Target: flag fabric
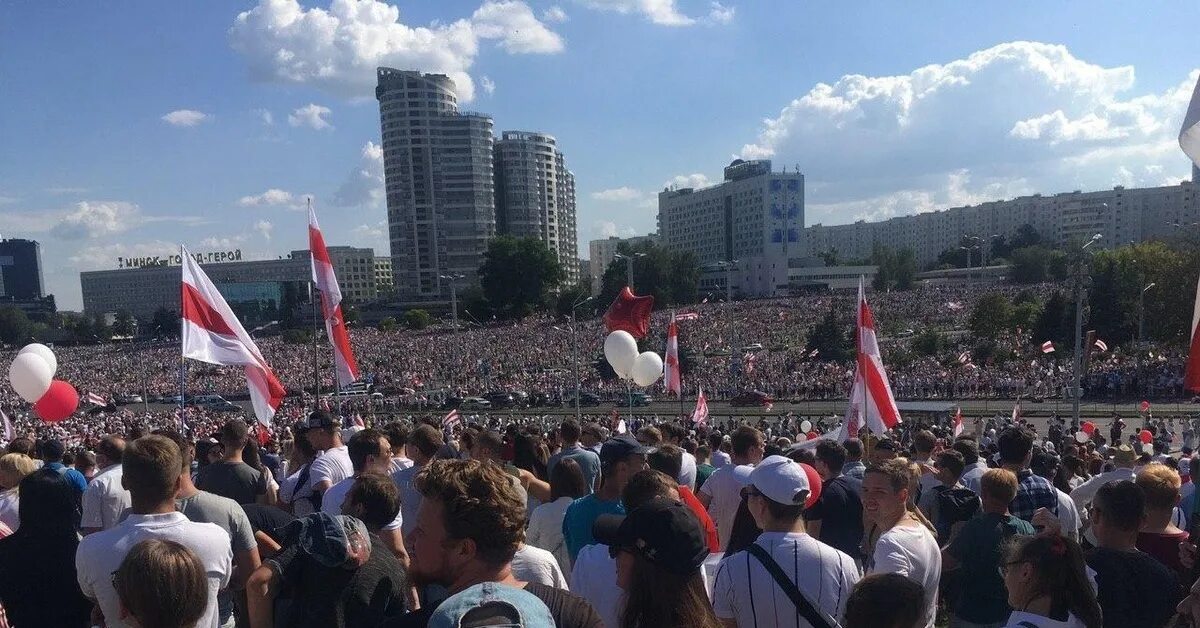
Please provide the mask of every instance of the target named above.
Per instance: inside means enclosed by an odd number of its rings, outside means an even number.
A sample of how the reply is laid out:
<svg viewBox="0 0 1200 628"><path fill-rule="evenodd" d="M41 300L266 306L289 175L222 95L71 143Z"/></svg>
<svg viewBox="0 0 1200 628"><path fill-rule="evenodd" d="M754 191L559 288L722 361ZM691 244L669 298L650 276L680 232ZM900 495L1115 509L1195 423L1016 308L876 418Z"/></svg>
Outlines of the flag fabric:
<svg viewBox="0 0 1200 628"><path fill-rule="evenodd" d="M461 422L461 417L457 409L453 409L443 418L442 423L443 431L448 434L454 428L458 426Z"/></svg>
<svg viewBox="0 0 1200 628"><path fill-rule="evenodd" d="M807 354L807 358L811 359L816 358L819 354L819 349L814 348Z"/></svg>
<svg viewBox="0 0 1200 628"><path fill-rule="evenodd" d="M744 354L743 359L745 365L744 369L745 373L749 374L753 372L756 364L757 356L752 353L748 352Z"/></svg>
<svg viewBox="0 0 1200 628"><path fill-rule="evenodd" d="M688 312L686 313L679 313L675 315L675 321L678 322L698 320L699 318L699 314L695 312Z"/></svg>
<svg viewBox="0 0 1200 628"><path fill-rule="evenodd" d="M1012 420L1014 423L1020 420L1021 416L1021 411L1020 402L1019 400L1014 406L1011 415Z"/></svg>
<svg viewBox="0 0 1200 628"><path fill-rule="evenodd" d="M263 357L253 340L247 333L215 286L185 248L181 247L182 271L182 356L211 364L243 367L256 417L261 424L269 425L285 394L285 390Z"/></svg>
<svg viewBox="0 0 1200 628"><path fill-rule="evenodd" d="M948 310L954 311L958 311L962 310L964 306L961 302L952 301L945 304Z"/></svg>
<svg viewBox="0 0 1200 628"><path fill-rule="evenodd" d="M365 424L363 419L360 413L357 412L353 415L352 424L354 427L365 428Z"/></svg>
<svg viewBox="0 0 1200 628"><path fill-rule="evenodd" d="M1179 134L1179 143L1182 150L1191 160L1195 164L1200 168L1200 81L1198 81L1194 91Z"/></svg>
<svg viewBox="0 0 1200 628"><path fill-rule="evenodd" d="M706 425L709 417L709 412L706 397L701 387L698 393L697 399L694 411L692 415L692 422L696 425Z"/></svg>
<svg viewBox="0 0 1200 628"><path fill-rule="evenodd" d="M960 364L968 364L971 360L971 355L969 351L965 351L958 355L958 360Z"/></svg>
<svg viewBox="0 0 1200 628"><path fill-rule="evenodd" d="M3 425L3 435L5 441L12 441L15 437L15 429L8 415L2 410L0 410L0 419L2 419Z"/></svg>
<svg viewBox="0 0 1200 628"><path fill-rule="evenodd" d="M1056 350L1052 342L1048 340L1043 342L1041 346L1041 351L1045 354L1052 353Z"/></svg>
<svg viewBox="0 0 1200 628"><path fill-rule="evenodd" d="M622 418L619 419L615 428L615 432L618 434L624 434L628 431L625 420Z"/></svg>
<svg viewBox="0 0 1200 628"><path fill-rule="evenodd" d="M678 355L678 329L674 315L668 327L667 345L665 353L663 382L665 392L673 393L677 396L681 396L681 378Z"/></svg>
<svg viewBox="0 0 1200 628"><path fill-rule="evenodd" d="M1184 380L1184 389L1190 391L1200 391L1200 335L1198 335L1198 323L1200 323L1200 281L1198 281L1197 294L1195 302L1191 327L1188 357L1185 369ZM1196 99L1194 95L1192 106L1196 108ZM1154 356L1152 352L1149 356L1152 360ZM1191 110L1188 112L1190 118Z"/></svg>
<svg viewBox="0 0 1200 628"><path fill-rule="evenodd" d="M961 406L956 411L954 418L953 431L953 437L958 438L962 434L964 429L963 424L963 416L962 418Z"/></svg>
<svg viewBox="0 0 1200 628"><path fill-rule="evenodd" d="M1108 351L1108 347L1106 343L1098 338L1094 341L1093 345L1097 350L1103 353Z"/></svg>
<svg viewBox="0 0 1200 628"><path fill-rule="evenodd" d="M359 379L359 371L354 357L340 304L342 297L334 269L313 209L310 203L308 229L312 278L313 283L320 293L322 312L328 337L333 348L338 384L342 387L347 386Z"/></svg>
<svg viewBox="0 0 1200 628"><path fill-rule="evenodd" d="M644 337L648 334L650 323L650 317L654 301L653 296L635 296L627 285L618 295L603 316L603 321L608 333L619 330L624 330L639 339Z"/></svg>
<svg viewBox="0 0 1200 628"><path fill-rule="evenodd" d="M856 333L857 345L857 363L847 416L855 415L861 417L868 428L877 435L881 435L901 421L898 409L880 355L872 312L865 298L864 278L860 276L858 297Z"/></svg>
<svg viewBox="0 0 1200 628"><path fill-rule="evenodd" d="M93 392L88 392L85 396L85 401L88 403L93 404L97 406L107 406L108 404L107 400L102 396Z"/></svg>

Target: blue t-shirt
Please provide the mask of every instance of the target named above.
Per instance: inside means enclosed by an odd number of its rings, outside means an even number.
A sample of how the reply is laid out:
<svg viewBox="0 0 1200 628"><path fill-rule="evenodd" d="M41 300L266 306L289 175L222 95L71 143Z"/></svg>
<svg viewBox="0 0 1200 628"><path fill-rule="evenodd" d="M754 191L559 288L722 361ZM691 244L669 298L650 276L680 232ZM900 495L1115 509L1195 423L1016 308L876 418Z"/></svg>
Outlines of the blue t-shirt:
<svg viewBox="0 0 1200 628"><path fill-rule="evenodd" d="M571 560L575 560L580 550L587 545L594 543L592 528L595 521L601 514L626 514L620 500L608 501L598 499L594 493L575 500L568 507L563 520L562 529L564 537Z"/></svg>
<svg viewBox="0 0 1200 628"><path fill-rule="evenodd" d="M77 492L81 494L87 489L87 481L83 474L74 469L66 468L60 462L44 463L45 469L60 473Z"/></svg>
<svg viewBox="0 0 1200 628"><path fill-rule="evenodd" d="M547 466L547 474L550 475L559 461L566 459L574 460L580 467L590 492L594 491L595 483L599 475L601 466L599 456L589 449L585 449L577 445L565 447L559 452L550 457Z"/></svg>

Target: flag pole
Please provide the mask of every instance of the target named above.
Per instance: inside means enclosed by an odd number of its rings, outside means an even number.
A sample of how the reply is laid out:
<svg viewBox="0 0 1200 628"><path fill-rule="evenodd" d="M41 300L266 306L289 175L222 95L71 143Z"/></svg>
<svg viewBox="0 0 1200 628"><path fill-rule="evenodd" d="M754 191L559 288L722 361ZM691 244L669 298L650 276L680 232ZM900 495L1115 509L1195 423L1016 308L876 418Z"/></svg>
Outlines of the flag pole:
<svg viewBox="0 0 1200 628"><path fill-rule="evenodd" d="M314 322L312 349L311 347L313 365L314 383L314 412L320 409L319 355L318 357L317 343L319 334L317 322L320 319L317 299L318 297L315 283L310 281L310 300L312 301Z"/></svg>
<svg viewBox="0 0 1200 628"><path fill-rule="evenodd" d="M183 336L184 330L181 322L180 334L181 332L180 377L179 381L180 385L179 407L180 421L181 427L186 425L186 415L185 403L186 359L183 354ZM183 306L183 274L182 257L188 253L182 245L180 246L181 258L181 317Z"/></svg>

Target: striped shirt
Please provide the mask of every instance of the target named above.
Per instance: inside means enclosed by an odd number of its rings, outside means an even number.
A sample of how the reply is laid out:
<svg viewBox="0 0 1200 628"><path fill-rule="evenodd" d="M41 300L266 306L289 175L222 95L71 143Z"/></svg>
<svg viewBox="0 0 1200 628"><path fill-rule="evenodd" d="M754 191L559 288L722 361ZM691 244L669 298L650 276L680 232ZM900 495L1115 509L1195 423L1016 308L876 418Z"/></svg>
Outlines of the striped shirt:
<svg viewBox="0 0 1200 628"><path fill-rule="evenodd" d="M763 532L755 542L766 549L807 599L822 612L839 620L843 617L848 596L861 575L853 559L847 555L803 533ZM713 589L713 606L718 619L735 619L739 628L809 628L810 624L800 616L793 602L756 558L744 551L726 557L719 563Z"/></svg>

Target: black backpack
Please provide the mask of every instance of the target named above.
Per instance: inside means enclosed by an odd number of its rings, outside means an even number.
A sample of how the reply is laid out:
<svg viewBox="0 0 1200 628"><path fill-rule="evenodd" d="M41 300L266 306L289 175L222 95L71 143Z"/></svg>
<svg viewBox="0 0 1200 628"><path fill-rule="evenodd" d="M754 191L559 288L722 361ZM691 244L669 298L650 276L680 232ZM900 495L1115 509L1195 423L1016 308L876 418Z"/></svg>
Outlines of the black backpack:
<svg viewBox="0 0 1200 628"><path fill-rule="evenodd" d="M938 511L937 521L933 522L937 529L939 542L944 542L949 539L951 528L955 523L968 521L977 514L981 506L980 498L972 491L966 488L938 486L934 488L938 506Z"/></svg>

